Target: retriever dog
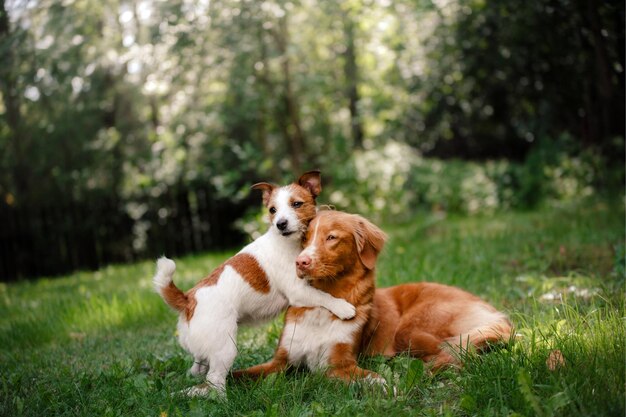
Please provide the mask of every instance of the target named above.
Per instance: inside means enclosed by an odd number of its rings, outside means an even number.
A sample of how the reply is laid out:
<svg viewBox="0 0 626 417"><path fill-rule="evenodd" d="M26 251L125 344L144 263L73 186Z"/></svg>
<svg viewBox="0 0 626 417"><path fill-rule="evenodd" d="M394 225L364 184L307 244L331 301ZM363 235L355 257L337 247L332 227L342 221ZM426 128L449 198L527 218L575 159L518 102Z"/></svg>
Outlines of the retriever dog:
<svg viewBox="0 0 626 417"><path fill-rule="evenodd" d="M483 350L488 344L508 340L512 330L511 323L505 315L477 297L458 288L434 283L413 283L375 290L375 263L386 239L384 232L361 216L334 211L321 211L310 223L303 244L304 249L296 259L297 275L313 286L338 298L343 298L356 307L356 316L350 320L339 320L326 310L318 307L290 307L286 314L284 326L275 355L269 362L232 373L235 378L255 378L293 366L304 365L311 370L323 371L327 376L349 381L365 378L370 381L385 384L384 380L377 373L358 367L357 354L393 356L404 352L428 362L433 370L448 365L460 365L463 351L469 349Z"/></svg>

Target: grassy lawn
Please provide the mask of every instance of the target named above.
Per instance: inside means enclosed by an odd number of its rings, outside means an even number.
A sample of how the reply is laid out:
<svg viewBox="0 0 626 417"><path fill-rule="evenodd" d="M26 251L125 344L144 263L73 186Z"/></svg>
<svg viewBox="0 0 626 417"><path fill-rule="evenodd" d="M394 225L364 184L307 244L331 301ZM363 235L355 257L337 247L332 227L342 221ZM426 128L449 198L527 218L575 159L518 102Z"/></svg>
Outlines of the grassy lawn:
<svg viewBox="0 0 626 417"><path fill-rule="evenodd" d="M0 414L8 416L96 415L149 416L237 415L298 416L326 415L365 416L437 415L616 416L625 414L624 231L624 205L595 201L577 205L546 208L531 212L511 212L482 217L450 217L424 213L406 224L385 227L391 238L379 261L378 286L425 280L456 285L480 295L511 316L519 335L514 344L479 357L468 357L464 370L449 370L433 375L423 371L422 363L403 356L389 361L380 358L364 359L361 364L377 371L399 388L396 398L373 388L345 385L305 372L273 376L259 383L239 384L229 381L227 400L191 399L169 395L198 382L185 374L192 361L175 340L175 316L151 289L152 262L110 267L91 273L81 272L66 277L0 285ZM281 327L280 319L266 325L241 330L236 368L270 359ZM231 254L214 253L178 259L177 284L186 289ZM546 363L551 352L559 349L565 362L551 371Z"/></svg>

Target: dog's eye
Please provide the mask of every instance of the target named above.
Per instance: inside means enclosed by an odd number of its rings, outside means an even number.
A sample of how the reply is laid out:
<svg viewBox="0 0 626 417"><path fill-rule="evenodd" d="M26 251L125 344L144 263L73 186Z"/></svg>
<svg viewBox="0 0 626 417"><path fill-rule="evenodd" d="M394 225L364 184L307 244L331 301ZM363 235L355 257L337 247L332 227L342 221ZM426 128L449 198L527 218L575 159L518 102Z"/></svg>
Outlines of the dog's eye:
<svg viewBox="0 0 626 417"><path fill-rule="evenodd" d="M336 236L335 236L331 234L331 235L328 236L326 240L328 241L335 240L336 238Z"/></svg>
<svg viewBox="0 0 626 417"><path fill-rule="evenodd" d="M276 212L277 211L275 207L271 207L269 210L269 211L271 214L275 214Z"/></svg>
<svg viewBox="0 0 626 417"><path fill-rule="evenodd" d="M295 201L297 202L293 202L292 205L293 208L300 208L303 204L303 202Z"/></svg>

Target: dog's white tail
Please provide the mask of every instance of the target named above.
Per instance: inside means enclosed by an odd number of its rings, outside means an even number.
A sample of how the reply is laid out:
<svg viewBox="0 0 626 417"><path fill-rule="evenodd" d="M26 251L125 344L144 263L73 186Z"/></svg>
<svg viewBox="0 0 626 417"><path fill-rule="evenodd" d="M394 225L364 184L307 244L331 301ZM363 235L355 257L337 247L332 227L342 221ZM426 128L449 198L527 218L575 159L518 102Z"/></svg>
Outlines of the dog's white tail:
<svg viewBox="0 0 626 417"><path fill-rule="evenodd" d="M153 278L153 282L155 290L160 293L163 288L168 286L172 282L174 273L176 269L176 265L174 261L165 257L162 257L157 260L157 270L155 275Z"/></svg>
<svg viewBox="0 0 626 417"><path fill-rule="evenodd" d="M178 311L183 311L187 305L187 297L181 290L177 288L173 282L173 278L176 268L175 262L165 257L161 257L157 262L157 271L153 279L154 288L169 306Z"/></svg>

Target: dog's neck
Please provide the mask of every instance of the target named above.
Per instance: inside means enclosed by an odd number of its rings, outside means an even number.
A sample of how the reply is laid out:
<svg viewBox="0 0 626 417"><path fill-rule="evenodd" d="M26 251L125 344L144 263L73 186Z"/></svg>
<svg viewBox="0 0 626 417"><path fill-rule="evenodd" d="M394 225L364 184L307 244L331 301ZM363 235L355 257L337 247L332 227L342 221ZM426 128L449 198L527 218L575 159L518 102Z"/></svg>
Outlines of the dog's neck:
<svg viewBox="0 0 626 417"><path fill-rule="evenodd" d="M369 270L359 265L349 272L339 277L334 279L314 280L310 281L310 285L335 297L344 299L355 306L373 304L373 297L375 290L375 270Z"/></svg>
<svg viewBox="0 0 626 417"><path fill-rule="evenodd" d="M301 236L282 236L274 227L270 227L262 237L267 240L265 241L271 242L273 249L276 253L286 253L292 255L295 253L294 258L301 250Z"/></svg>

